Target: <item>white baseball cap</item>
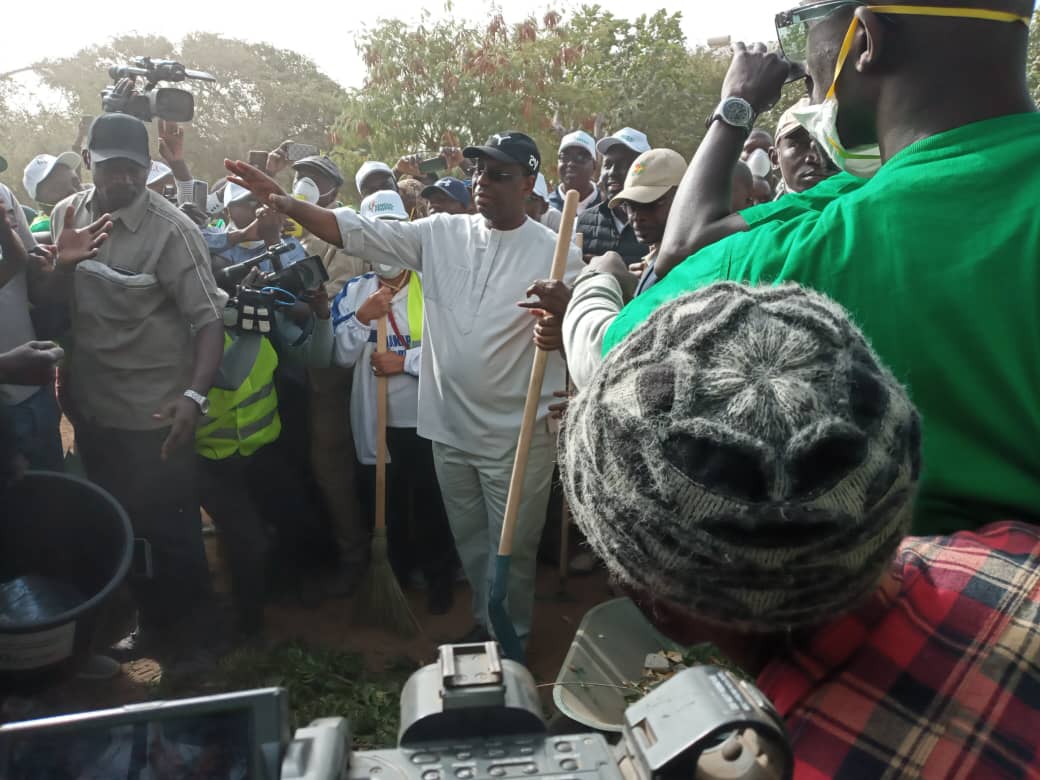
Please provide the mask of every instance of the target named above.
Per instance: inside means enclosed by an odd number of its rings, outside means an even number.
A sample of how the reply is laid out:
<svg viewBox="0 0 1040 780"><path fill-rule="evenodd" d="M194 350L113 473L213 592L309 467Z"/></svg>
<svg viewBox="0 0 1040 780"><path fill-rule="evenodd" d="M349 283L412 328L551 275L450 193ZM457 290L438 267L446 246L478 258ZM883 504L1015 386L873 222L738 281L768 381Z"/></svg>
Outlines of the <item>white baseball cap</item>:
<svg viewBox="0 0 1040 780"><path fill-rule="evenodd" d="M62 153L56 157L48 154L41 154L32 159L25 167L22 180L24 188L32 199L36 201L36 193L38 185L50 175L56 165L62 164L78 172L82 163L82 158L74 152L68 151Z"/></svg>
<svg viewBox="0 0 1040 780"><path fill-rule="evenodd" d="M253 197L252 193L247 189L239 185L229 181L225 187L223 193L223 202L225 209L233 204L247 199Z"/></svg>
<svg viewBox="0 0 1040 780"><path fill-rule="evenodd" d="M649 151L651 147L645 133L629 127L625 127L611 135L599 140L596 147L600 153L604 154L615 145L622 144L639 154Z"/></svg>
<svg viewBox="0 0 1040 780"><path fill-rule="evenodd" d="M406 221L410 218L399 194L394 191L378 191L364 198L360 207L360 215L369 219L388 219Z"/></svg>
<svg viewBox="0 0 1040 780"><path fill-rule="evenodd" d="M549 203L549 196L547 182L543 174L539 173L536 178L535 185L532 192L543 199L547 203Z"/></svg>
<svg viewBox="0 0 1040 780"><path fill-rule="evenodd" d="M377 161L366 161L357 172L355 178L355 184L359 192L364 181L370 174L377 172L387 173L393 176L393 171L386 163Z"/></svg>
<svg viewBox="0 0 1040 780"><path fill-rule="evenodd" d="M581 148L588 152L593 159L596 160L596 144L593 138L586 132L578 130L564 136L559 147L559 152L571 147L576 147Z"/></svg>
<svg viewBox="0 0 1040 780"><path fill-rule="evenodd" d="M156 160L152 160L147 178L147 185L150 185L168 176L172 176L172 170L165 163Z"/></svg>

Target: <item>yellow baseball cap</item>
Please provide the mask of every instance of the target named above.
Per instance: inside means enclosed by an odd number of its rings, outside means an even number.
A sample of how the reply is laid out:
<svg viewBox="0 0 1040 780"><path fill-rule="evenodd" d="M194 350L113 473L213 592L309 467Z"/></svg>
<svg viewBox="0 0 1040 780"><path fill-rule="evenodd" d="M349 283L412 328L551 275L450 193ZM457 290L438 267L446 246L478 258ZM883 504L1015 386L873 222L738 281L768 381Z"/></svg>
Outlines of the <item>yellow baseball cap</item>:
<svg viewBox="0 0 1040 780"><path fill-rule="evenodd" d="M624 201L639 203L651 203L659 199L672 188L678 186L687 168L687 164L682 155L672 149L656 148L643 153L633 162L626 177L624 188L610 201L609 206L614 209Z"/></svg>

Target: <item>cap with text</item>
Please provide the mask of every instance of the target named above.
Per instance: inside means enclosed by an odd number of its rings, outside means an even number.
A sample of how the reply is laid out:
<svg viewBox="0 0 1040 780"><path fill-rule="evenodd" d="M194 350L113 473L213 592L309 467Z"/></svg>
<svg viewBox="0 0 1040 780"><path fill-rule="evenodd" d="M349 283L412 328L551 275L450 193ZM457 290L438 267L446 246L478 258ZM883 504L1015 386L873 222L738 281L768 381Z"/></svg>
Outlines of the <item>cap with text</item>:
<svg viewBox="0 0 1040 780"><path fill-rule="evenodd" d="M601 154L605 154L612 148L618 145L622 145L639 154L649 151L651 147L645 133L629 127L625 127L613 134L599 140L597 144L597 149Z"/></svg>
<svg viewBox="0 0 1040 780"><path fill-rule="evenodd" d="M428 199L435 194L440 193L445 195L460 203L463 207L468 207L470 202L470 193L465 183L453 177L443 177L433 184L426 187L421 191L421 196Z"/></svg>
<svg viewBox="0 0 1040 780"><path fill-rule="evenodd" d="M463 151L464 156L471 159L484 157L507 163L515 163L524 168L528 175L535 175L539 172L541 159L537 145L531 137L519 131L508 131L501 133L497 133L489 137L485 145L466 147Z"/></svg>
<svg viewBox="0 0 1040 780"><path fill-rule="evenodd" d="M624 188L610 201L609 206L613 208L626 201L644 204L652 203L662 197L671 189L679 185L687 168L686 162L682 155L671 149L658 148L648 151L642 154L633 161L625 180Z"/></svg>
<svg viewBox="0 0 1040 780"><path fill-rule="evenodd" d="M393 171L386 163L378 161L366 161L359 169L355 176L355 184L360 194L363 184L366 178L375 173L389 174L391 177L395 177Z"/></svg>
<svg viewBox="0 0 1040 780"><path fill-rule="evenodd" d="M361 216L370 219L386 219L406 221L410 218L399 195L396 191L387 190L374 192L362 200L359 212Z"/></svg>
<svg viewBox="0 0 1040 780"><path fill-rule="evenodd" d="M34 201L37 197L37 188L53 171L56 166L63 165L68 167L75 171L79 169L82 161L79 155L74 152L68 151L56 156L45 154L40 154L33 158L24 169L22 182L25 190Z"/></svg>
<svg viewBox="0 0 1040 780"><path fill-rule="evenodd" d="M87 147L90 153L91 164L116 159L127 159L145 168L149 168L151 162L147 127L141 120L127 114L117 113L107 113L99 116L93 121L88 132Z"/></svg>

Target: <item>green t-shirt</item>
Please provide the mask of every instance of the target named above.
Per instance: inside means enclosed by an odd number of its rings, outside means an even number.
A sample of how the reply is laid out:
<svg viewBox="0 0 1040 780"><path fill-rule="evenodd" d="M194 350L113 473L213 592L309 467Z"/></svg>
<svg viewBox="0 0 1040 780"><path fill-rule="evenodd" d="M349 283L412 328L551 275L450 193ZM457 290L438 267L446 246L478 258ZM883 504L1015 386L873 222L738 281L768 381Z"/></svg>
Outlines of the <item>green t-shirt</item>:
<svg viewBox="0 0 1040 780"><path fill-rule="evenodd" d="M836 198L860 188L866 184L867 180L844 172L840 172L819 182L815 186L800 193L787 192L776 200L750 207L739 212L749 226L753 228L767 222L791 219L808 211L820 212Z"/></svg>
<svg viewBox="0 0 1040 780"><path fill-rule="evenodd" d="M974 123L915 142L888 161L868 184L833 201L822 211L764 224L711 245L687 260L623 310L605 336L606 353L663 303L720 279L762 284L794 281L823 292L844 305L890 369L907 386L923 418L924 467L913 532L936 533L979 526L1001 517L1040 521L1040 299L1040 150L1040 114L1030 112Z"/></svg>
<svg viewBox="0 0 1040 780"><path fill-rule="evenodd" d="M33 220L30 225L30 232L49 232L51 228L50 215L45 213L39 213Z"/></svg>

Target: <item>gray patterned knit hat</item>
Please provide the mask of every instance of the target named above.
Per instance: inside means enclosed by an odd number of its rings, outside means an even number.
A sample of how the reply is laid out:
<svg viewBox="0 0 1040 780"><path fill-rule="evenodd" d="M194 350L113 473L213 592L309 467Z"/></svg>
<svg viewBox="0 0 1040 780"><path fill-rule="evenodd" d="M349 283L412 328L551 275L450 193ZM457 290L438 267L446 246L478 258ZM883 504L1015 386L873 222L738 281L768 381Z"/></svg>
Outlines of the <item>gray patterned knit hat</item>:
<svg viewBox="0 0 1040 780"><path fill-rule="evenodd" d="M666 304L607 355L593 381L570 403L561 440L561 466L564 488L573 513L592 547L620 582L676 603L700 617L745 630L772 631L808 626L847 610L872 591L910 525L914 489L919 474L920 422L906 392L876 357L845 311L830 299L795 285L755 288L721 282Z"/></svg>

